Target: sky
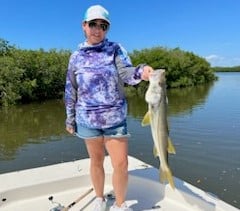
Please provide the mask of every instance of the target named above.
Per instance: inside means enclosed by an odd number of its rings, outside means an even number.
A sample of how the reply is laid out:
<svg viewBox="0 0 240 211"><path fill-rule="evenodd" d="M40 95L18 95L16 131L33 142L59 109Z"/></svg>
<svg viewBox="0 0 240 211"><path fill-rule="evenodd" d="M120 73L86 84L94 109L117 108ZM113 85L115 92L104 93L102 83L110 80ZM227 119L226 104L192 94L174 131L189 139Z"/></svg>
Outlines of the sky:
<svg viewBox="0 0 240 211"><path fill-rule="evenodd" d="M99 4L105 7L110 12L111 27L106 37L111 41L119 42L130 54L134 50L141 50L147 48L160 47L171 48L179 48L184 51L188 51L206 59L213 66L223 66L227 67L240 66L240 0L135 0L122 0L120 1L108 0L7 0L0 0L0 38L7 40L11 44L22 49L28 49L37 50L41 48L45 50L52 49L76 50L79 43L85 40L82 30L81 25L84 13L89 6Z"/></svg>

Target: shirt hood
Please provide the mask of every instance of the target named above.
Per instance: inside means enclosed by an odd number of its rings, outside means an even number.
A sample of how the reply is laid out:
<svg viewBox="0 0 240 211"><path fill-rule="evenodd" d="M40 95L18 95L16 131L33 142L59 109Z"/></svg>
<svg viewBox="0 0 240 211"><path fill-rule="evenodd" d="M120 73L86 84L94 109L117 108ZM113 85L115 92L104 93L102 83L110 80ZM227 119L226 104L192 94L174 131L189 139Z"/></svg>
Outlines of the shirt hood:
<svg viewBox="0 0 240 211"><path fill-rule="evenodd" d="M80 50L84 50L97 49L101 49L106 43L107 42L109 41L106 39L103 40L103 41L97 44L93 45L88 44L87 41L83 42L78 45L78 47Z"/></svg>

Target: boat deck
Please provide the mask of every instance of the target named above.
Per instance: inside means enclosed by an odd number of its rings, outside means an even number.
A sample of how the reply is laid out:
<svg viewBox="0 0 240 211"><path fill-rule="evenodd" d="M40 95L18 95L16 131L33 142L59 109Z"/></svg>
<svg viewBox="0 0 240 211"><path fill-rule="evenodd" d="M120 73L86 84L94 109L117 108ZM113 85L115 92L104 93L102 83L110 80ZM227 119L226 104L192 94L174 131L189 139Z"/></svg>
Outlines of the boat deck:
<svg viewBox="0 0 240 211"><path fill-rule="evenodd" d="M89 174L89 159L82 160L64 163L43 167L4 174L0 175L0 211L54 211L66 210L75 211L91 211L93 206L95 195L91 185ZM127 197L127 204L135 211L165 210L166 211L196 211L200 210L209 211L237 211L238 209L191 185L177 178L174 178L176 187L175 191L168 185L160 184L158 170L135 158L129 156L129 187ZM111 183L111 175L112 171L109 157L106 157L105 162L106 177L105 194L107 201L107 205L108 209L114 202L114 195Z"/></svg>

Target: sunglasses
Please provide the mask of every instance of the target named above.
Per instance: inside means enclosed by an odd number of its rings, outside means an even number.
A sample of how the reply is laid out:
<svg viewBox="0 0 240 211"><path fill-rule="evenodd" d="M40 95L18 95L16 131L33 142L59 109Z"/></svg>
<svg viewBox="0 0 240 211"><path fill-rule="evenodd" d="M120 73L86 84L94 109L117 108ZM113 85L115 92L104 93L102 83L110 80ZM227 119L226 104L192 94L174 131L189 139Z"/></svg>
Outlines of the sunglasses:
<svg viewBox="0 0 240 211"><path fill-rule="evenodd" d="M107 31L109 27L109 24L105 23L103 23L97 24L97 23L93 21L89 21L91 22L88 22L88 25L90 29L97 29L97 28L102 30L103 31Z"/></svg>

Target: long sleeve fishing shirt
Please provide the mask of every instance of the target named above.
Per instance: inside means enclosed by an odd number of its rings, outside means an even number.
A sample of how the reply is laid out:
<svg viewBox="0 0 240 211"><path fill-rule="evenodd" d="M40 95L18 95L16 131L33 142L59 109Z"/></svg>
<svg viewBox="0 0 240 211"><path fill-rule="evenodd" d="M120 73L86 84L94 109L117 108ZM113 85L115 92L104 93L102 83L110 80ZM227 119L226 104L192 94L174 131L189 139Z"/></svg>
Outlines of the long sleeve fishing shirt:
<svg viewBox="0 0 240 211"><path fill-rule="evenodd" d="M119 124L126 119L127 113L127 104L123 89L124 82L130 85L135 85L141 81L141 76L144 64L137 67L133 67L129 57L124 49L121 45L114 42L111 42L106 39L99 44L90 46L85 42L79 45L79 49L72 54L69 60L65 89L65 102L67 118L66 121L66 126L74 128L78 124L88 128L95 128L100 129L112 127Z"/></svg>

